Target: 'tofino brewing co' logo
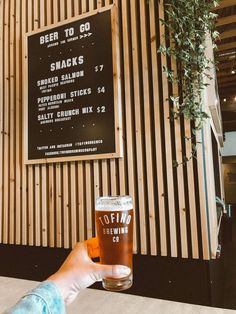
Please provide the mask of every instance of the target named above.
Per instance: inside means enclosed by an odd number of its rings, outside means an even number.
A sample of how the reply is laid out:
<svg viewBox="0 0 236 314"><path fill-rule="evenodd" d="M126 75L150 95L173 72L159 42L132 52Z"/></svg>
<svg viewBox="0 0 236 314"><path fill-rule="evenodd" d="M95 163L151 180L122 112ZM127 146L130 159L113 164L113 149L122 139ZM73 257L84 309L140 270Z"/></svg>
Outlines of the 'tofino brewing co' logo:
<svg viewBox="0 0 236 314"><path fill-rule="evenodd" d="M128 234L128 226L130 223L132 218L130 214L122 212L118 212L114 213L115 212L112 213L103 215L98 218L101 223L103 227L102 229L103 235L112 235L112 242L116 243L120 241L120 239L119 235L124 234ZM125 225L121 227L110 227L110 225L113 225L118 223Z"/></svg>

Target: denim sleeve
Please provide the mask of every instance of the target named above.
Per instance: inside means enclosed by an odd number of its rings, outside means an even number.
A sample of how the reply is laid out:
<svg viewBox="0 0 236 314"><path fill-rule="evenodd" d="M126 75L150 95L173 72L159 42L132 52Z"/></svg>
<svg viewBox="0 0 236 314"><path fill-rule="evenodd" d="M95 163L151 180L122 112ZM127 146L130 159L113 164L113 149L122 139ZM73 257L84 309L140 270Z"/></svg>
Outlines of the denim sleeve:
<svg viewBox="0 0 236 314"><path fill-rule="evenodd" d="M38 286L34 289L28 292L16 305L1 314L30 314L28 313L37 314L65 314L65 305L60 293L57 288L53 283L49 281L45 281Z"/></svg>

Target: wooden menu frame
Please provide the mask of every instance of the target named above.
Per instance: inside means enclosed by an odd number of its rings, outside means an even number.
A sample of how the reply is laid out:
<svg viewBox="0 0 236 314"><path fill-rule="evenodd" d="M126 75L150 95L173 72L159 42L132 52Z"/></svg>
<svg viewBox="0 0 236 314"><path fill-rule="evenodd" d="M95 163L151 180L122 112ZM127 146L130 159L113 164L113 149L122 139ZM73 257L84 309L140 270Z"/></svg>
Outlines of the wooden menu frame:
<svg viewBox="0 0 236 314"><path fill-rule="evenodd" d="M118 14L117 7L114 5L84 14L78 17L68 19L51 26L42 28L39 30L33 31L26 34L24 52L25 59L24 70L24 91L23 89L24 105L23 137L24 139L24 162L27 164L50 163L55 162L63 162L67 161L101 159L123 157L122 132L121 92L120 71L119 33ZM40 108L37 102L41 101L44 97L50 99L61 96L63 98L66 93L63 92L63 84L60 88L61 83L59 79L57 93L54 95L47 94L47 90L50 90L49 86L54 86L46 83L42 88L46 89L46 94L41 94L43 93L39 86L36 87L36 82L45 81L45 76L40 78L40 66L36 72L30 64L31 59L36 55L33 53L30 60L30 42L33 36L43 42L39 45L45 45L45 49L51 49L50 43L54 44L58 42L59 50L64 51L61 45L59 31L64 30L68 35L68 30L76 26L84 25L94 17L103 14L107 16L110 11L111 47L112 69L109 69L110 78L113 79L113 89L111 93L113 95L112 104L109 103L109 106L113 106L113 122L112 129L105 129L103 132L105 139L108 135L112 138L112 142L103 149L99 148L96 149L96 144L98 141L92 138L92 134L87 140L82 139L80 143L78 138L75 145L82 143L86 148L71 147L71 142L71 138L63 138L65 143L55 145L54 137L49 133L47 128L50 124L54 126L56 119L49 119L48 116L54 116L53 112L48 113L48 108L53 108L48 105L51 102L40 104L45 107ZM83 33L73 37L81 45L80 38L85 43L87 39L82 38L86 33L86 38L92 31L88 31L83 29ZM78 125L82 110L86 107L79 108L80 104L76 104L78 113L77 119L74 124ZM68 101L68 96L65 99L59 100L63 102L56 113L63 112L62 108L65 107L64 101ZM99 106L94 106L97 112L92 112L94 118L102 116L97 113ZM43 134L41 138L37 135L34 139L34 134L38 134L39 128ZM46 126L44 130L43 126L39 126L41 117ZM83 91L92 93L91 88L83 89ZM75 109L66 110L71 114L77 111ZM88 76L87 81L93 82L93 77ZM52 81L55 81L55 77L62 77L62 73L57 76L54 76ZM101 125L108 128L107 123L103 122ZM94 99L98 99L100 95L93 95ZM88 146L90 142L93 147L89 150ZM37 136L40 140L40 144L37 144ZM65 64L65 60L61 60L61 64ZM43 97L35 97L36 93ZM91 101L87 95L88 103ZM70 143L66 146L66 140ZM57 129L54 134L58 135ZM44 139L46 144L42 145ZM95 110L90 105L91 110ZM49 144L51 139L53 144ZM113 148L109 152L109 147ZM55 69L53 68L51 62L51 69ZM42 109L44 112L38 112ZM34 82L35 75L37 78ZM103 142L102 138L99 142ZM78 153L82 150L82 154ZM70 120L73 120L73 115ZM49 130L52 131L53 127ZM89 133L93 134L90 130ZM72 57L70 61L72 63ZM34 129L35 125L36 131Z"/></svg>

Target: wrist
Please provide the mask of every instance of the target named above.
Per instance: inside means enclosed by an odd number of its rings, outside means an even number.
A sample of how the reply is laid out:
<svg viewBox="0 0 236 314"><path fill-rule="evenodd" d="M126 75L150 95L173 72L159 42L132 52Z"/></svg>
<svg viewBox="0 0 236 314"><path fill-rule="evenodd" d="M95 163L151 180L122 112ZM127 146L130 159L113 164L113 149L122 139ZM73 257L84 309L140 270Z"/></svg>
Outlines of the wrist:
<svg viewBox="0 0 236 314"><path fill-rule="evenodd" d="M62 276L57 273L56 273L52 275L46 280L51 282L55 285L59 292L64 302L66 302L65 301L67 297L68 291L69 289L67 288Z"/></svg>

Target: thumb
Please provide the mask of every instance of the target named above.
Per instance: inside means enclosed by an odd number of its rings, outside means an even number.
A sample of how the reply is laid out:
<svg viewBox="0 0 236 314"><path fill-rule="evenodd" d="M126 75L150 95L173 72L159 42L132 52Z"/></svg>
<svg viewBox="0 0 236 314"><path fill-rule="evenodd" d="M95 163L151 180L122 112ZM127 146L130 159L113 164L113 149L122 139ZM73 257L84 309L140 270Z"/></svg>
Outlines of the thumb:
<svg viewBox="0 0 236 314"><path fill-rule="evenodd" d="M96 264L96 268L94 272L95 277L96 275L96 280L99 280L106 277L119 278L125 277L129 275L131 273L131 269L129 267L121 265L108 265Z"/></svg>

